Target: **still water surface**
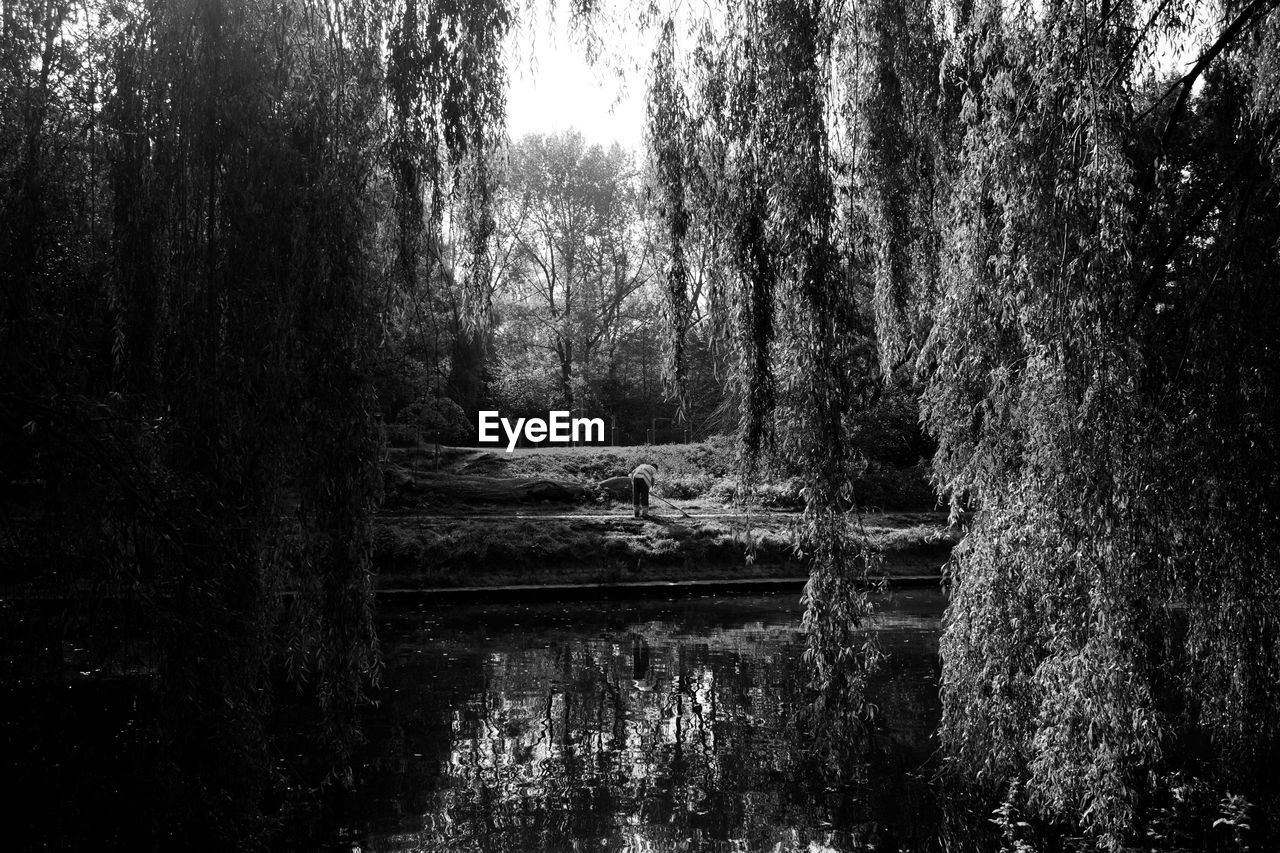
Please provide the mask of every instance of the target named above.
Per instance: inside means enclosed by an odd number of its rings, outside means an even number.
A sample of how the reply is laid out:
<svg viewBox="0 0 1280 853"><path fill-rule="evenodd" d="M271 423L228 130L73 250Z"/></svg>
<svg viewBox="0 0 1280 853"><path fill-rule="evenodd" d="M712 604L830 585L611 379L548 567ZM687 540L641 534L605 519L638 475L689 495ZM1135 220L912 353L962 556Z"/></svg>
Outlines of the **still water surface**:
<svg viewBox="0 0 1280 853"><path fill-rule="evenodd" d="M387 614L381 628L387 665L380 705L367 724L369 739L358 762L355 791L330 804L310 831L321 833L313 848L353 851L843 851L936 849L939 818L929 783L938 705L937 637L943 597L931 590L898 592L883 597L874 630L888 657L868 696L879 709L880 725L861 766L841 780L821 772L800 719L807 703L799 602L795 593L628 601L428 606Z"/></svg>

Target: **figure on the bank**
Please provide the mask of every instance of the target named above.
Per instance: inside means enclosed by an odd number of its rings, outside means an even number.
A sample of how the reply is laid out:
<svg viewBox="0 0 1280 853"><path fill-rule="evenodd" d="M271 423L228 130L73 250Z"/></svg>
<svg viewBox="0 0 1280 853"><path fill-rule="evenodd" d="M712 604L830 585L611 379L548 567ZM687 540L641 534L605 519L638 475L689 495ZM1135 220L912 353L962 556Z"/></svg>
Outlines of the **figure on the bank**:
<svg viewBox="0 0 1280 853"><path fill-rule="evenodd" d="M655 481L657 472L655 467L646 463L637 466L630 474L632 488L633 512L635 518L643 518L648 517L649 495Z"/></svg>

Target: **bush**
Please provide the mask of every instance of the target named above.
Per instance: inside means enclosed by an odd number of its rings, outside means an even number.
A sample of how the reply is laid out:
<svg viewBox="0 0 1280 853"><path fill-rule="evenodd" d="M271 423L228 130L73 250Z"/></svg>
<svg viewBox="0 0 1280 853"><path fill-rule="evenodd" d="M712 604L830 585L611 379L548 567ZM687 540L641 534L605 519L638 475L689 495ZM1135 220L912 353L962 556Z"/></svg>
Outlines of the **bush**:
<svg viewBox="0 0 1280 853"><path fill-rule="evenodd" d="M409 357L397 357L391 352L385 350L372 366L372 383L377 396L377 410L387 422L400 420L402 411L412 404L421 394L421 389L431 384L431 373L423 362Z"/></svg>
<svg viewBox="0 0 1280 853"><path fill-rule="evenodd" d="M401 412L400 421L419 430L422 439L435 443L453 444L470 439L471 425L461 407L451 399L439 397L428 397L416 401Z"/></svg>
<svg viewBox="0 0 1280 853"><path fill-rule="evenodd" d="M718 481L706 474L689 476L660 479L655 483L654 493L660 497L671 499L688 499L700 497L710 492Z"/></svg>
<svg viewBox="0 0 1280 853"><path fill-rule="evenodd" d="M493 472L506 476L544 477L552 479L577 479L582 481L597 482L615 476L625 476L639 464L648 462L658 469L658 483L690 480L685 488L710 487L716 480L732 473L734 466L734 443L731 437L715 437L704 442L693 444L610 447L545 447L534 450L522 450L510 456L504 453L495 454L499 460Z"/></svg>
<svg viewBox="0 0 1280 853"><path fill-rule="evenodd" d="M897 468L872 461L854 484L854 492L863 511L890 510L921 510L936 507L937 497L930 483L928 466L923 464L910 467ZM794 476L786 479L755 484L747 496L749 502L765 508L779 510L804 510L803 482ZM726 478L711 485L707 492L708 498L727 505L735 502L738 497L739 484L735 478Z"/></svg>
<svg viewBox="0 0 1280 853"><path fill-rule="evenodd" d="M859 445L869 459L894 469L909 469L923 459L931 459L937 446L923 431L919 422L919 403L914 394L898 388L887 388L877 403L856 416Z"/></svg>
<svg viewBox="0 0 1280 853"><path fill-rule="evenodd" d="M909 467L895 467L872 461L858 481L855 488L864 509L926 509L936 507L938 498L930 482L929 465L922 463Z"/></svg>
<svg viewBox="0 0 1280 853"><path fill-rule="evenodd" d="M391 423L386 425L386 439L388 446L402 448L420 446L420 431L416 426L400 423Z"/></svg>
<svg viewBox="0 0 1280 853"><path fill-rule="evenodd" d="M786 510L800 510L804 508L803 485L799 478L792 477L781 481L758 483L749 489L745 496L749 502L764 508ZM740 485L736 479L723 479L713 485L708 494L710 498L725 504L732 504L742 497Z"/></svg>

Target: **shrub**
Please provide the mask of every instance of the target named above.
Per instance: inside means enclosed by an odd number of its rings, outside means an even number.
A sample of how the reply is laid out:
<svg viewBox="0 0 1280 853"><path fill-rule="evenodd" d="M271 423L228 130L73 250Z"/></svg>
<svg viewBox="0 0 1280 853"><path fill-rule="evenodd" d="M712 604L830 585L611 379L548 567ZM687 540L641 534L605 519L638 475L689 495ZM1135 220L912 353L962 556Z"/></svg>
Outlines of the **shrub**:
<svg viewBox="0 0 1280 853"><path fill-rule="evenodd" d="M748 489L745 496L750 503L769 509L799 510L804 508L804 498L801 492L803 485L799 478L792 477L781 481L758 483ZM725 504L734 503L742 497L740 484L733 478L728 478L717 481L707 493L710 498Z"/></svg>
<svg viewBox="0 0 1280 853"><path fill-rule="evenodd" d="M709 475L704 474L692 476L685 476L659 479L655 484L654 491L658 496L670 499L687 499L700 497L710 492L717 481Z"/></svg>
<svg viewBox="0 0 1280 853"><path fill-rule="evenodd" d="M865 509L928 509L937 505L937 496L930 482L929 467L923 463L908 467L895 467L872 461L857 482L855 489Z"/></svg>
<svg viewBox="0 0 1280 853"><path fill-rule="evenodd" d="M900 469L871 461L853 486L862 510L921 510L935 507L938 499L930 483L928 467L923 464ZM765 508L781 510L803 510L805 502L802 492L803 484L799 478L790 478L755 484L746 496L750 502ZM734 503L739 497L739 482L731 477L714 482L706 492L709 498L724 504Z"/></svg>
<svg viewBox="0 0 1280 853"><path fill-rule="evenodd" d="M417 428L421 434L421 438L435 443L452 444L469 439L471 425L461 407L451 399L439 397L427 397L419 400L404 409L400 417L401 422Z"/></svg>
<svg viewBox="0 0 1280 853"><path fill-rule="evenodd" d="M386 441L389 446L398 448L415 447L420 444L420 433L418 428L414 425L399 423L391 423L386 425Z"/></svg>

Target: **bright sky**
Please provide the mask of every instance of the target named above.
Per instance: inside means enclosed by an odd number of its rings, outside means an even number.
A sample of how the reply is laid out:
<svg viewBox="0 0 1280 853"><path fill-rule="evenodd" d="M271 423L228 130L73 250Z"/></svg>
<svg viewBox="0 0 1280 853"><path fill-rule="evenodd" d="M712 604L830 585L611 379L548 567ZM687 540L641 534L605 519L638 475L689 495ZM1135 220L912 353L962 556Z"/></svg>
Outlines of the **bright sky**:
<svg viewBox="0 0 1280 853"><path fill-rule="evenodd" d="M511 73L507 109L507 128L512 140L529 133L553 133L575 128L590 142L607 146L615 142L637 152L642 148L645 118L646 72L652 37L638 32L604 34L601 57L594 65L586 61L586 47L572 35L566 22L541 19L519 25L508 38L508 67Z"/></svg>

